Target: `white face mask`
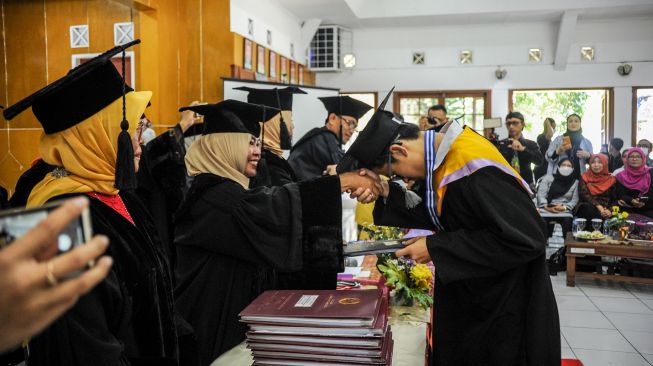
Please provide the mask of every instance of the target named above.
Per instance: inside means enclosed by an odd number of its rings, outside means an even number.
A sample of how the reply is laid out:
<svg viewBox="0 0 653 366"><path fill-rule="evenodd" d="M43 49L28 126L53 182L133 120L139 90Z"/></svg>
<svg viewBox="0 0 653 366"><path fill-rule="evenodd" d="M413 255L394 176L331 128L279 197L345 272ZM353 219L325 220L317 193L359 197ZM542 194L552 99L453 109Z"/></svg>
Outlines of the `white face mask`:
<svg viewBox="0 0 653 366"><path fill-rule="evenodd" d="M573 171L573 168L571 167L563 166L558 169L558 173L559 171L560 175L565 176L565 177L570 175Z"/></svg>
<svg viewBox="0 0 653 366"><path fill-rule="evenodd" d="M649 149L645 147L640 148L643 150L645 158L646 157L648 157L649 151Z"/></svg>

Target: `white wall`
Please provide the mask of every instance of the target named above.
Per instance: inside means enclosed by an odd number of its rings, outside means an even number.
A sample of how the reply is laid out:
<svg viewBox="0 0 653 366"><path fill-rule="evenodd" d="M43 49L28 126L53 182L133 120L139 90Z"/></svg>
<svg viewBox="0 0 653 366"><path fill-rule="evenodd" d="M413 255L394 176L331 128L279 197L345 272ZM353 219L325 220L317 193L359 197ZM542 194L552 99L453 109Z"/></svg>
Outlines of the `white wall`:
<svg viewBox="0 0 653 366"><path fill-rule="evenodd" d="M301 21L295 16L283 7L278 5L274 0L230 0L230 30L263 46L276 52L281 55L300 63L305 64L306 46L302 47L302 32ZM248 34L248 19L252 19L254 24L254 35ZM267 45L267 30L270 30L272 34L272 41L271 45ZM290 43L294 43L294 52L292 57Z"/></svg>
<svg viewBox="0 0 653 366"><path fill-rule="evenodd" d="M337 87L344 91L379 91L379 100L395 85L395 91L492 89L492 116L503 117L508 113L508 90L520 88L591 87L614 87L614 134L629 143L631 132L631 102L632 86L653 86L653 19L631 19L578 22L566 70L554 71L552 66L557 39L558 25L549 23L511 24L409 28L355 29L353 47L357 60L356 68L336 73L318 73L317 84L321 86ZM580 62L580 46L595 46L596 54L594 63ZM542 47L544 58L541 64L528 63L528 48ZM459 65L458 52L464 49L473 50L473 65ZM621 77L615 69L623 60L634 66L630 76ZM425 51L426 65L412 65L412 51ZM509 72L504 80L496 80L493 72L499 64ZM505 137L506 131L499 131Z"/></svg>

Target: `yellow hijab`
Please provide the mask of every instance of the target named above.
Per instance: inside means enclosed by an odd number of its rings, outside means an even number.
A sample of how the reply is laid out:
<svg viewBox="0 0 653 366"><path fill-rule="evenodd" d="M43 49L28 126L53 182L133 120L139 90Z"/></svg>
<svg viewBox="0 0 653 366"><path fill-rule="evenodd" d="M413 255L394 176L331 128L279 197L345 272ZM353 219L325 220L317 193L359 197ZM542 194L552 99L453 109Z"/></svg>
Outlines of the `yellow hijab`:
<svg viewBox="0 0 653 366"><path fill-rule="evenodd" d="M186 153L185 160L187 171L190 176L196 176L203 173L209 173L230 179L240 184L243 188L248 189L249 185L249 178L244 174L246 169L249 146L252 135L248 133L211 133L213 134L203 135L192 144Z"/></svg>
<svg viewBox="0 0 653 366"><path fill-rule="evenodd" d="M281 115L283 114L284 121L289 131L292 124L292 111L282 111L273 117L265 123L265 127L261 122L261 131L263 131L263 139L264 147L279 157L283 157L283 150L281 149L280 140L281 139L280 132Z"/></svg>
<svg viewBox="0 0 653 366"><path fill-rule="evenodd" d="M27 203L28 207L40 206L52 198L64 194L94 192L110 195L118 194L118 190L115 186L115 170L117 155L117 144L122 116L122 98L118 98L105 108L78 124L63 131L49 135L41 134L39 149L41 156L46 163L64 168L69 175L62 177L57 177L51 172L33 188ZM129 134L133 134L142 115L152 95L150 91L126 93L126 116L129 123Z"/></svg>

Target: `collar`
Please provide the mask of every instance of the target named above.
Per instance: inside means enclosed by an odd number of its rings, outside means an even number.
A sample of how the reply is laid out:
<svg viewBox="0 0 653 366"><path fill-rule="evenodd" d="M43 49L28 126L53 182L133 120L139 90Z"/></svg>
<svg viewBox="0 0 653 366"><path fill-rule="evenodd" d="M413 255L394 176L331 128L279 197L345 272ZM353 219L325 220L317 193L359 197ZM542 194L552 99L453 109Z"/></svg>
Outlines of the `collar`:
<svg viewBox="0 0 653 366"><path fill-rule="evenodd" d="M452 144L459 136L463 131L463 127L455 121L452 120L446 123L440 131L440 133L444 133L444 136L437 150L435 163L433 171L437 170L444 160Z"/></svg>

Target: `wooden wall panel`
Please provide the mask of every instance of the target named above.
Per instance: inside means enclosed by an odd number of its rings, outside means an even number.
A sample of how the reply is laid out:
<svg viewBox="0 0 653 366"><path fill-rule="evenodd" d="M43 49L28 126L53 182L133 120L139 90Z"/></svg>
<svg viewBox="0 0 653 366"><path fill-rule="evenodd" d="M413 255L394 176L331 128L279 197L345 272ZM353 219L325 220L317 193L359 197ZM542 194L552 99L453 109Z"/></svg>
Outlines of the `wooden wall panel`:
<svg viewBox="0 0 653 366"><path fill-rule="evenodd" d="M222 88L222 81L219 77L225 77L230 75L230 68L234 50L233 45L233 37L230 31L230 17L229 0L203 0L202 4L203 46L202 54L203 72L203 101L214 103L223 100L224 96Z"/></svg>

